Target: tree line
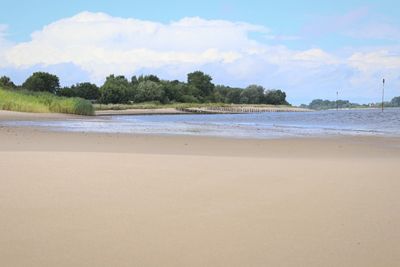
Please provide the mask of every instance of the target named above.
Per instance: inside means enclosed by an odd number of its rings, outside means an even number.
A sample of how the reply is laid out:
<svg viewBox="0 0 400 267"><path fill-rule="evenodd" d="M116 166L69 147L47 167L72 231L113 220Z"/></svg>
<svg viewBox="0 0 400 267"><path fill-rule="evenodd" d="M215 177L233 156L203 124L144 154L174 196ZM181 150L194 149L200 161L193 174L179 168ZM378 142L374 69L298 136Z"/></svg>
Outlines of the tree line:
<svg viewBox="0 0 400 267"><path fill-rule="evenodd" d="M342 100L334 101L318 99L313 99L308 105L302 104L300 107L318 110L336 109L337 108L341 109L346 108L358 108L377 107L381 107L381 103L362 104L354 103L349 102L351 101L346 100ZM384 106L387 107L400 107L400 96L396 97L395 97L390 101L384 102Z"/></svg>
<svg viewBox="0 0 400 267"><path fill-rule="evenodd" d="M0 86L4 88L13 89L24 89L32 91L45 91L57 95L67 97L78 97L105 104L123 104L149 102L158 102L163 104L179 102L184 103L223 103L246 104L271 104L275 105L288 104L286 100L286 93L281 90L272 89L268 90L259 85L250 85L245 88L237 88L221 85L215 85L212 81L212 77L200 71L188 73L186 82L175 80L162 80L155 75L150 75L132 76L129 81L125 76L119 75L109 75L106 79L103 85L99 87L95 84L87 82L78 83L69 87L60 87L59 78L55 75L44 72L35 72L20 86L15 85L8 76L0 77Z"/></svg>

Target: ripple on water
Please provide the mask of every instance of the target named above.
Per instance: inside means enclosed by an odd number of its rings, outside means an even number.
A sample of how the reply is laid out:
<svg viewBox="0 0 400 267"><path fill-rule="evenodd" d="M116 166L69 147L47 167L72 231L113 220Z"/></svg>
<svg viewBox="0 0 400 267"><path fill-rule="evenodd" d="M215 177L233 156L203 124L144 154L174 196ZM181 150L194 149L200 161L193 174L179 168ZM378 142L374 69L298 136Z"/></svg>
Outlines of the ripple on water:
<svg viewBox="0 0 400 267"><path fill-rule="evenodd" d="M170 115L112 116L108 118L90 119L69 119L62 121L14 121L0 122L0 126L35 127L42 127L57 131L99 132L108 133L130 133L188 135L225 136L229 137L264 138L297 137L341 135L369 135L400 136L400 109L386 109L383 113L375 108L367 110L350 110L307 112L303 113L293 112L262 113L244 114L193 115Z"/></svg>

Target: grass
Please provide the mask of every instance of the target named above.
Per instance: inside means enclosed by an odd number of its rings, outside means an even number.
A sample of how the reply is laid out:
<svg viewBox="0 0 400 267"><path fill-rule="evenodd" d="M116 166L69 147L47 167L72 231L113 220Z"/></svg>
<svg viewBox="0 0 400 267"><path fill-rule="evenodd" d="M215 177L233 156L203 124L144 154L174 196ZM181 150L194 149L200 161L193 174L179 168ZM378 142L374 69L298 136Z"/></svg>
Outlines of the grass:
<svg viewBox="0 0 400 267"><path fill-rule="evenodd" d="M24 112L45 113L62 113L82 115L94 115L94 107L89 101L79 98L70 98L60 97L44 92L32 92L24 90L19 91L7 90L0 88L0 109L4 110Z"/></svg>
<svg viewBox="0 0 400 267"><path fill-rule="evenodd" d="M147 109L168 108L183 109L188 108L221 107L229 107L233 106L240 107L279 107L286 108L292 106L284 105L277 105L255 104L237 104L215 103L181 103L161 104L157 102L144 102L146 103L124 104L94 104L95 110L116 110L139 109Z"/></svg>

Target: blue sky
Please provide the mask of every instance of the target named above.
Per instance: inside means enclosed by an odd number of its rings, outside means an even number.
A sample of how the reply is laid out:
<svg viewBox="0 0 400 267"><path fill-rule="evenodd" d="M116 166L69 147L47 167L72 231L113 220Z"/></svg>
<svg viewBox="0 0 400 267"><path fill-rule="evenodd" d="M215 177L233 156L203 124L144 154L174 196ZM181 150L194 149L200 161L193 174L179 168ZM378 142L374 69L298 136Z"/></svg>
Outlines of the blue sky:
<svg viewBox="0 0 400 267"><path fill-rule="evenodd" d="M361 102L378 102L380 81L383 76L388 80L387 98L400 94L400 2L396 1L276 1L117 1L94 0L84 1L3 1L0 22L0 75L6 74L20 84L32 71L42 70L54 72L59 75L63 84L67 85L83 80L88 80L100 84L107 74L113 72L129 75L153 72L164 78L185 79L186 72L198 69L204 70L213 76L216 83L223 83L235 86L245 86L251 83L258 83L267 88L281 88L288 93L290 101L295 104L307 102L316 97L333 98L338 89L343 98ZM176 40L168 38L167 33Z"/></svg>

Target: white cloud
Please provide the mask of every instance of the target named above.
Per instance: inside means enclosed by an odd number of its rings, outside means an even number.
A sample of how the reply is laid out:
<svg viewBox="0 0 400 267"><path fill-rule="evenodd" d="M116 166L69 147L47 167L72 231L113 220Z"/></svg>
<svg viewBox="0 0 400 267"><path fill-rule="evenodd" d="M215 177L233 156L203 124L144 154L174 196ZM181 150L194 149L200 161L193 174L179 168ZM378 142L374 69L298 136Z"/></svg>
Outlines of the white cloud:
<svg viewBox="0 0 400 267"><path fill-rule="evenodd" d="M75 16L57 21L48 25L41 30L33 33L31 41L18 44L7 52L7 59L10 64L18 68L31 67L38 64L45 66L66 63L72 63L91 73L93 79L98 80L111 73L119 73L128 75L140 69L155 69L173 65L188 65L196 68L208 64L233 64L241 59L246 58L244 62L253 62L252 65L263 64L285 65L290 63L313 67L323 64L334 64L335 60L327 53L319 49L314 49L303 51L291 51L283 47L273 47L261 44L248 37L250 31L269 35L270 31L267 27L240 22L233 22L221 20L205 20L197 17L184 19L166 24L149 21L113 17L103 13L94 13L84 12ZM237 67L244 74L253 70L244 71L242 66Z"/></svg>
<svg viewBox="0 0 400 267"><path fill-rule="evenodd" d="M265 32L269 30L261 26L218 20L204 20L200 18L185 18L179 21L167 24L131 19L116 18L102 13L94 13L84 12L73 17L57 21L32 34L32 41L15 45L7 54L7 59L9 63L17 67L27 67L37 64L49 65L70 62L75 64L90 72L96 77L107 75L111 70L125 74L131 73L142 68L159 68L165 65L176 64L189 64L200 65L213 62L232 62L241 57L242 48L256 47L258 44L247 38L247 32L252 31Z"/></svg>
<svg viewBox="0 0 400 267"><path fill-rule="evenodd" d="M359 87L363 86L366 90L370 92L379 87L382 78L386 78L390 87L399 89L400 81L400 54L394 54L386 50L354 53L348 60L348 65L357 71L351 78L350 81L353 87ZM396 91L398 95L400 95L400 91Z"/></svg>
<svg viewBox="0 0 400 267"><path fill-rule="evenodd" d="M398 48L388 50L355 52L345 56L327 52L320 48L297 50L290 49L284 46L273 46L252 39L250 33L254 32L263 36L275 36L271 30L263 26L240 22L234 22L223 20L206 20L198 17L186 18L165 24L157 22L115 17L102 13L83 12L71 17L56 21L33 33L30 41L16 44L11 44L5 40L6 26L0 26L0 56L2 67L23 70L39 68L50 69L54 66L69 66L64 73L56 73L62 76L69 75L73 77L71 66L76 66L77 71L88 73L90 81L100 83L109 73L122 74L128 76L146 71L166 75L168 79L183 78L187 72L199 69L210 72L217 82L229 84L233 86L242 86L252 83L259 83L267 87L283 88L294 99L308 99L314 96L323 97L328 94L328 90L336 91L338 87L346 88L350 96L363 95L366 86L362 80L371 81L379 76L387 75L400 83L394 74L400 72L400 55L389 54ZM346 21L358 16L358 13L344 20Z"/></svg>
<svg viewBox="0 0 400 267"><path fill-rule="evenodd" d="M382 69L398 71L400 68L400 54L392 54L386 50L380 50L376 51L359 53L354 53L349 59L349 65L363 72L373 72L377 70Z"/></svg>

